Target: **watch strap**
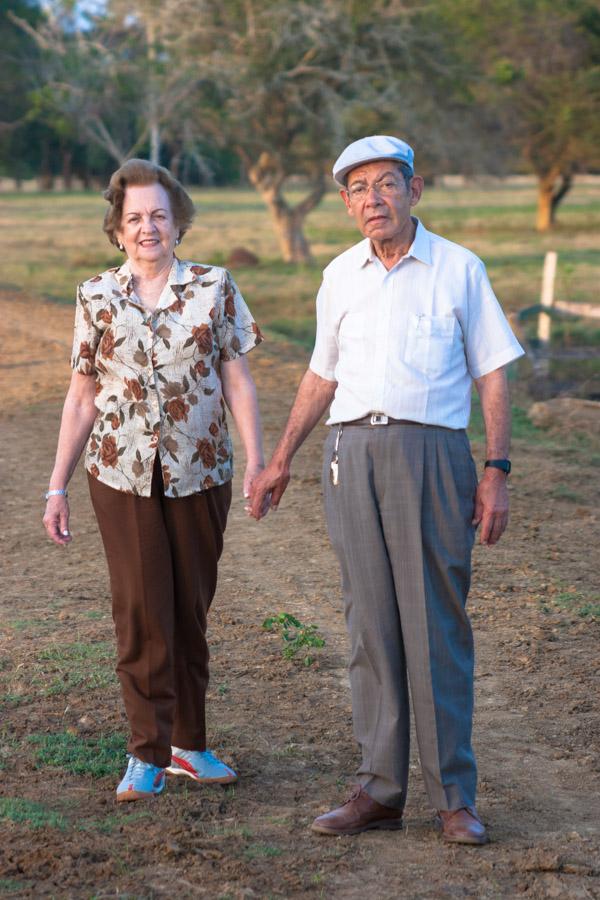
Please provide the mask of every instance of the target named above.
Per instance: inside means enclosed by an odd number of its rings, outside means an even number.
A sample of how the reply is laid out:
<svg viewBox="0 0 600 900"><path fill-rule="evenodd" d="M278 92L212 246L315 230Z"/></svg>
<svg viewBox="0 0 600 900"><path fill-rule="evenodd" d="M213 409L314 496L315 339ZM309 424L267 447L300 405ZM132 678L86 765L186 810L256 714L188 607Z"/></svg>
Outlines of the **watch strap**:
<svg viewBox="0 0 600 900"><path fill-rule="evenodd" d="M511 461L508 459L491 459L485 461L484 468L490 467L499 469L504 472L506 475L510 474L512 466L511 465Z"/></svg>

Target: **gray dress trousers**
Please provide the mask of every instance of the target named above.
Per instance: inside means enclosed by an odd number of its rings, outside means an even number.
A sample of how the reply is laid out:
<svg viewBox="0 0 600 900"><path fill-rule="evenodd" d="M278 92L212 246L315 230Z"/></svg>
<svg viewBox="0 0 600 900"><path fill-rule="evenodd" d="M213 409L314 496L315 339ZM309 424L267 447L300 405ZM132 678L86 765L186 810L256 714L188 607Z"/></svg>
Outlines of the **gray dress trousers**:
<svg viewBox="0 0 600 900"><path fill-rule="evenodd" d="M471 743L474 659L472 633L465 606L470 583L470 560L474 537L472 521L477 475L465 431L415 424L390 424L379 426L344 426L338 449L338 485L331 483L330 465L338 427L333 426L325 444L323 472L324 497L329 534L340 563L346 620L350 638L350 676L355 736L361 748L362 759L358 774L361 785L375 800L389 807L403 808L407 794L410 725L409 684L424 782L432 807L446 811L475 804L476 765Z"/></svg>

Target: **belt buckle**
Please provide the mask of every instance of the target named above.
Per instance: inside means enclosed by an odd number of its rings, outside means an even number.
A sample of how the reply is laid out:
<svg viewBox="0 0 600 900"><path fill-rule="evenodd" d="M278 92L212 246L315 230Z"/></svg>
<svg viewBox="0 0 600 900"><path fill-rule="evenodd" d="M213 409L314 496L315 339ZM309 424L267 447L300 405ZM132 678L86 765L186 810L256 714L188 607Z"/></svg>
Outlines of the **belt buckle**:
<svg viewBox="0 0 600 900"><path fill-rule="evenodd" d="M388 416L383 414L373 413L370 418L370 425L388 425Z"/></svg>

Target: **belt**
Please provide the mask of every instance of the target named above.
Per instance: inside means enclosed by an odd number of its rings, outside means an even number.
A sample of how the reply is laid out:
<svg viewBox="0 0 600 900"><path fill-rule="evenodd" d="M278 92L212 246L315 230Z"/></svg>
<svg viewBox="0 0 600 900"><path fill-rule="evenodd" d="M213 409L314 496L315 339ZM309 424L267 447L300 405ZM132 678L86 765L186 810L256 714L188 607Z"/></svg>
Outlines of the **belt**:
<svg viewBox="0 0 600 900"><path fill-rule="evenodd" d="M393 424L408 425L414 425L422 427L428 427L422 423L411 420L398 419L378 413L373 413L358 419L349 421L343 423L343 427L354 426L377 426Z"/></svg>

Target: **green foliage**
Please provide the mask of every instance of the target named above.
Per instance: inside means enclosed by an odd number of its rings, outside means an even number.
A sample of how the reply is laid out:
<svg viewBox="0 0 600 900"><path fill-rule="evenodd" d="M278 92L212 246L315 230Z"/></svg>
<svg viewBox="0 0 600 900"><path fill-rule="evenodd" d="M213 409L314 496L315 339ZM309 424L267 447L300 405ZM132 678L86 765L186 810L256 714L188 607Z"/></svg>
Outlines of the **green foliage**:
<svg viewBox="0 0 600 900"><path fill-rule="evenodd" d="M52 810L40 803L20 798L0 797L0 818L19 824L26 824L30 827L36 829L49 827L64 830L67 826L67 822L63 815Z"/></svg>
<svg viewBox="0 0 600 900"><path fill-rule="evenodd" d="M304 665L309 666L315 662L315 657L308 653L304 653L305 649L310 648L320 649L326 645L326 640L318 635L318 626L312 624L306 625L290 614L283 612L266 618L261 625L266 630L280 632L284 645L281 654L287 659L294 659L298 653L302 653Z"/></svg>
<svg viewBox="0 0 600 900"><path fill-rule="evenodd" d="M95 778L118 775L122 769L126 746L125 738L119 734L102 735L97 738L85 738L66 732L52 734L35 735L28 736L28 741L35 749L35 763L38 768L51 767L61 769L70 774L88 776Z"/></svg>

